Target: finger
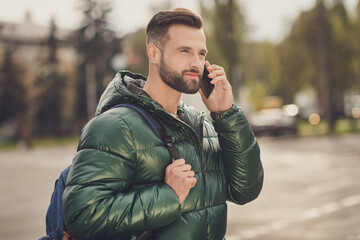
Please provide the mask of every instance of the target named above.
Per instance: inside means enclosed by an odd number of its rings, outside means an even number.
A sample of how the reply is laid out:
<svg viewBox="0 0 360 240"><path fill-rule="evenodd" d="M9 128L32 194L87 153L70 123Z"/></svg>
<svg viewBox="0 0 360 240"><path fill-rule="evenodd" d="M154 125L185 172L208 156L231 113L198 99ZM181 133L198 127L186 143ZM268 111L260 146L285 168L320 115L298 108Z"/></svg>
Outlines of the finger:
<svg viewBox="0 0 360 240"><path fill-rule="evenodd" d="M195 172L193 171L186 171L188 172L184 172L184 176L189 177L187 178L191 178L195 176Z"/></svg>
<svg viewBox="0 0 360 240"><path fill-rule="evenodd" d="M222 76L226 74L225 73L223 70L219 69L215 70L213 70L209 75L210 78L214 78L218 76Z"/></svg>
<svg viewBox="0 0 360 240"><path fill-rule="evenodd" d="M226 76L218 76L214 78L212 79L214 80L210 81L211 84L215 84L215 85L222 81L225 81L226 80Z"/></svg>
<svg viewBox="0 0 360 240"><path fill-rule="evenodd" d="M196 185L197 181L197 180L194 176L193 178L189 178L189 183L191 188L192 188Z"/></svg>
<svg viewBox="0 0 360 240"><path fill-rule="evenodd" d="M209 72L211 72L217 70L223 70L224 72L224 68L220 66L213 64L214 65L210 65L208 68Z"/></svg>
<svg viewBox="0 0 360 240"><path fill-rule="evenodd" d="M181 166L185 164L185 160L183 158L179 158L181 159L174 160L172 164L174 164L175 167Z"/></svg>
<svg viewBox="0 0 360 240"><path fill-rule="evenodd" d="M205 62L205 66L208 67L210 67L211 66L209 62L209 61L206 60Z"/></svg>
<svg viewBox="0 0 360 240"><path fill-rule="evenodd" d="M182 165L177 167L181 172L185 172L190 171L192 167L190 166L192 165L186 164L184 165Z"/></svg>

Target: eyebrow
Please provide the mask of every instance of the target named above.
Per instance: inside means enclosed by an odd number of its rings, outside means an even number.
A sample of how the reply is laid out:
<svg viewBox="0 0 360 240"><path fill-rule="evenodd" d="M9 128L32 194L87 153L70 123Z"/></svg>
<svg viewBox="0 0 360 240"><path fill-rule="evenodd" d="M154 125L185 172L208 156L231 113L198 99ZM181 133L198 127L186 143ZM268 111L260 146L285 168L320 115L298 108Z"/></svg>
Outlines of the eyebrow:
<svg viewBox="0 0 360 240"><path fill-rule="evenodd" d="M184 49L191 50L192 50L192 48L187 46L181 46L176 49L178 50ZM206 54L208 53L207 49L201 49L200 52L202 52Z"/></svg>

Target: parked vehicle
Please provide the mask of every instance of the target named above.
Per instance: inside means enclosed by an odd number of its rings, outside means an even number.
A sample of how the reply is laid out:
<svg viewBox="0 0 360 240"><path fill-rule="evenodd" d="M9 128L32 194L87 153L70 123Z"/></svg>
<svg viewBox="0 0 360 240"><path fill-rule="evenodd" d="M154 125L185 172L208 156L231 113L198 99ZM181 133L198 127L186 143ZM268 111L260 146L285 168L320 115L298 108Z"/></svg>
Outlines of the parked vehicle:
<svg viewBox="0 0 360 240"><path fill-rule="evenodd" d="M255 112L250 115L250 123L253 130L254 134L258 136L260 135L269 134L275 136L286 134L298 134L298 118L297 120L298 109L296 105L290 104L292 105L285 105L281 108L275 108L265 109Z"/></svg>

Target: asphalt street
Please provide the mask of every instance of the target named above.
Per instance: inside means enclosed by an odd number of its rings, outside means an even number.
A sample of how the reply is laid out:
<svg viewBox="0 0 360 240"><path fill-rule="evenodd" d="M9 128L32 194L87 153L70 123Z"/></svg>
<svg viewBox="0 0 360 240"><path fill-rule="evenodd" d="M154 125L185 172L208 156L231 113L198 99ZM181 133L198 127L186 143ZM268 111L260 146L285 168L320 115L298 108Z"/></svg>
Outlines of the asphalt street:
<svg viewBox="0 0 360 240"><path fill-rule="evenodd" d="M265 170L265 178L263 190L258 199L247 205L241 206L229 205L229 221L227 235L228 240L258 239L275 240L303 240L307 239L326 240L351 240L360 239L360 134L352 135L324 137L290 138L265 138L259 139L262 152L262 159Z"/></svg>
<svg viewBox="0 0 360 240"><path fill-rule="evenodd" d="M240 206L229 203L228 210L228 226L226 239L231 240L259 239L272 240L303 240L308 239L325 240L355 240L360 238L360 134L350 134L348 135L298 138L294 137L268 138L259 138L262 159L265 170L265 180L263 190L258 199L248 204ZM45 233L45 215L55 181L60 173L71 161L75 153L76 145L47 148L37 148L26 151L14 150L0 152L0 239L15 240L37 239Z"/></svg>

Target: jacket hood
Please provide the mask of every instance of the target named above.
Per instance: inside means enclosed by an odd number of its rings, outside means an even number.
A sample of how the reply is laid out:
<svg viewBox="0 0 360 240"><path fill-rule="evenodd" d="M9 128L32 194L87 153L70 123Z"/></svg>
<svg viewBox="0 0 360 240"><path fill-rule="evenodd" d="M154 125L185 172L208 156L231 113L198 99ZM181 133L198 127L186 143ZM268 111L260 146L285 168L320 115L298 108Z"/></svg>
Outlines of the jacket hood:
<svg viewBox="0 0 360 240"><path fill-rule="evenodd" d="M109 84L101 96L97 107L95 115L98 115L103 112L118 104L123 103L134 103L141 106L146 109L153 110L157 108L162 108L162 106L155 101L150 98L144 90L143 92L143 86L145 85L146 79L145 77L139 74L132 73L125 70L123 70L118 72L114 78Z"/></svg>

